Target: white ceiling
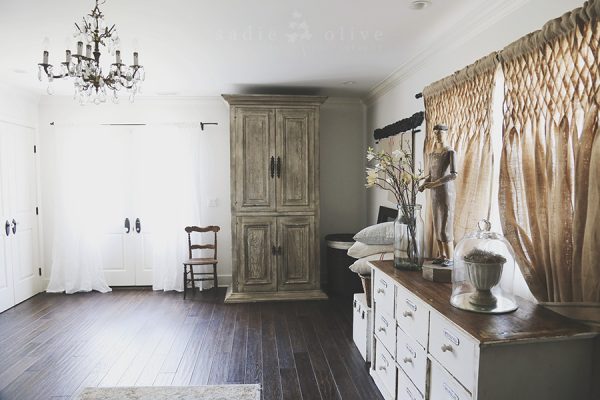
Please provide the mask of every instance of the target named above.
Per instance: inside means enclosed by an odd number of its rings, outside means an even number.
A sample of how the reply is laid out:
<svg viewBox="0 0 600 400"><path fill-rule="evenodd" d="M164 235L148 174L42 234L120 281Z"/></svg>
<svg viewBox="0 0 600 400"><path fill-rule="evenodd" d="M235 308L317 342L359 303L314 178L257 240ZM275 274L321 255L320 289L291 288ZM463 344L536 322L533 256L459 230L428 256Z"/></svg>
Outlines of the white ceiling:
<svg viewBox="0 0 600 400"><path fill-rule="evenodd" d="M219 0L108 0L102 7L107 24L116 23L121 38L124 62L131 63L134 46L140 53L140 62L147 70L144 95L175 94L182 96L205 96L226 93L291 91L340 96L362 96L401 66L409 63L423 51L485 10L498 5L502 0L434 0L431 6L421 12L409 9L410 0ZM44 37L50 38L50 63L57 64L62 61L67 44L74 51L73 24L93 8L93 0L0 0L0 79L42 94L45 90L37 80L37 63L41 61ZM73 89L70 82L55 84L55 91L60 94L71 94ZM105 66L114 61L105 55L102 61ZM348 80L355 84L342 84Z"/></svg>

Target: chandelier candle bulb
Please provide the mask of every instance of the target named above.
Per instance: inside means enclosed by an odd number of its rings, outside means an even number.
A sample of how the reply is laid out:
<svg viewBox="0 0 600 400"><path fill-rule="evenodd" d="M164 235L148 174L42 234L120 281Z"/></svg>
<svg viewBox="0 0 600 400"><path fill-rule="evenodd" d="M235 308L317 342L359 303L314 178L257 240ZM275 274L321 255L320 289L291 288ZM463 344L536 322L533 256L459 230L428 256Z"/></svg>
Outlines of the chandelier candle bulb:
<svg viewBox="0 0 600 400"><path fill-rule="evenodd" d="M77 44L77 55L81 56L83 51L83 43L82 41L78 41Z"/></svg>
<svg viewBox="0 0 600 400"><path fill-rule="evenodd" d="M66 56L65 61L67 64L71 62L71 52L70 50L66 50Z"/></svg>
<svg viewBox="0 0 600 400"><path fill-rule="evenodd" d="M134 66L138 66L139 65L138 62L138 52L134 52L133 54L134 62Z"/></svg>
<svg viewBox="0 0 600 400"><path fill-rule="evenodd" d="M49 55L48 51L43 51L43 64L48 64L49 59Z"/></svg>
<svg viewBox="0 0 600 400"><path fill-rule="evenodd" d="M92 48L92 46L88 44L87 46L86 44L86 56L87 58L91 58Z"/></svg>
<svg viewBox="0 0 600 400"><path fill-rule="evenodd" d="M116 50L116 64L121 64L122 62L120 51L121 50Z"/></svg>

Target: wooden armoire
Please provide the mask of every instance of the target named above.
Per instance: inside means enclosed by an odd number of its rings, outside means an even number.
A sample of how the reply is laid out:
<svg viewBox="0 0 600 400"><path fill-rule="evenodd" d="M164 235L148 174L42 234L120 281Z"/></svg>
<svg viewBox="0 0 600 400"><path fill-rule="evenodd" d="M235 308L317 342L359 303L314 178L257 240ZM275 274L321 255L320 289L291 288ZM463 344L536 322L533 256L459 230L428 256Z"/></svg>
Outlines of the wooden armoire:
<svg viewBox="0 0 600 400"><path fill-rule="evenodd" d="M322 299L326 298L320 287L319 224L319 107L327 98L315 96L246 95L222 95L230 105L231 159L232 260L232 284L227 293L225 302Z"/></svg>

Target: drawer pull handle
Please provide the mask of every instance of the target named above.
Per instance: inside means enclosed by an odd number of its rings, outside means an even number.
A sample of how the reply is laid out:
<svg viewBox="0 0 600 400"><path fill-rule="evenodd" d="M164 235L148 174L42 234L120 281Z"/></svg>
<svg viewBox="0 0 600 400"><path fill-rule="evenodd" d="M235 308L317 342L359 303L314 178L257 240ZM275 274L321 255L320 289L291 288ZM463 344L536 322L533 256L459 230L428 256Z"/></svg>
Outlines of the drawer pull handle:
<svg viewBox="0 0 600 400"><path fill-rule="evenodd" d="M404 359L403 357L403 363L408 364L406 363L411 363L411 364L413 363L413 359L409 357L405 357Z"/></svg>
<svg viewBox="0 0 600 400"><path fill-rule="evenodd" d="M378 332L382 332L387 333L385 328L383 327L379 327Z"/></svg>
<svg viewBox="0 0 600 400"><path fill-rule="evenodd" d="M353 303L354 308L356 308L357 302L358 301L354 300Z"/></svg>
<svg viewBox="0 0 600 400"><path fill-rule="evenodd" d="M387 368L383 366L381 366L380 365L379 370L387 371Z"/></svg>
<svg viewBox="0 0 600 400"><path fill-rule="evenodd" d="M417 310L417 306L412 302L408 299L407 298L405 302L409 308L413 310L413 312L416 312Z"/></svg>
<svg viewBox="0 0 600 400"><path fill-rule="evenodd" d="M442 352L446 352L447 351L452 352L453 350L452 346L451 345L443 344L441 347Z"/></svg>
<svg viewBox="0 0 600 400"><path fill-rule="evenodd" d="M380 287L377 291L378 294L384 294L385 292L385 290L381 288Z"/></svg>
<svg viewBox="0 0 600 400"><path fill-rule="evenodd" d="M386 289L388 286L387 282L383 279L380 279L380 282Z"/></svg>
<svg viewBox="0 0 600 400"><path fill-rule="evenodd" d="M443 387L444 389L449 396L454 400L460 400L459 396L445 383L444 382Z"/></svg>
<svg viewBox="0 0 600 400"><path fill-rule="evenodd" d="M364 319L365 317L365 313L363 309L361 319Z"/></svg>
<svg viewBox="0 0 600 400"><path fill-rule="evenodd" d="M408 311L404 311L402 315L406 318L407 317L411 317L413 316L412 312Z"/></svg>
<svg viewBox="0 0 600 400"><path fill-rule="evenodd" d="M410 388L406 388L406 392L410 399L412 400L416 400L414 396L409 389Z"/></svg>
<svg viewBox="0 0 600 400"><path fill-rule="evenodd" d="M454 344L457 346L459 346L460 342L459 338L452 334L447 330L444 329L444 336Z"/></svg>

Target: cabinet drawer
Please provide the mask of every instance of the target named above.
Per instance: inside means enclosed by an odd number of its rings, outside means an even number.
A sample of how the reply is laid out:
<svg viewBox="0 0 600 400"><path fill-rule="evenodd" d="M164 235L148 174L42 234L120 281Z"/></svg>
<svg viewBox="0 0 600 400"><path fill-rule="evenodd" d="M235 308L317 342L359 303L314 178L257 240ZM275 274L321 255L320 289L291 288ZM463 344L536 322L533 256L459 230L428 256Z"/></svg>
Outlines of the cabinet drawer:
<svg viewBox="0 0 600 400"><path fill-rule="evenodd" d="M387 350L382 346L380 342L376 342L376 346L375 365L376 371L387 392L389 392L395 399L396 377L396 367L393 358Z"/></svg>
<svg viewBox="0 0 600 400"><path fill-rule="evenodd" d="M353 338L354 342L358 348L361 355L366 362L370 362L371 330L371 326L370 322L371 316L371 308L366 307L366 299L364 293L354 294L354 300L353 305L354 309L353 316Z"/></svg>
<svg viewBox="0 0 600 400"><path fill-rule="evenodd" d="M424 397L406 375L401 369L398 369L398 381L397 400L424 400Z"/></svg>
<svg viewBox="0 0 600 400"><path fill-rule="evenodd" d="M426 393L427 363L427 358L425 350L413 339L411 338L398 327L397 334L397 338L396 359L399 366L410 379L419 391L421 393Z"/></svg>
<svg viewBox="0 0 600 400"><path fill-rule="evenodd" d="M454 325L439 314L431 312L431 324L429 342L429 353L470 391L473 390L475 378L475 370L477 363L477 356L476 351L478 344L474 339L468 336L461 331Z"/></svg>
<svg viewBox="0 0 600 400"><path fill-rule="evenodd" d="M390 278L386 275L376 270L374 275L373 290L373 297L376 304L376 308L385 312L390 315L394 316L394 296L395 286Z"/></svg>
<svg viewBox="0 0 600 400"><path fill-rule="evenodd" d="M386 313L378 309L377 308L375 312L376 316L375 321L375 334L379 340L380 344L383 344L390 353L394 355L396 348L396 324L392 317Z"/></svg>
<svg viewBox="0 0 600 400"><path fill-rule="evenodd" d="M432 359L431 364L431 371L430 394L429 400L471 400L472 398L470 394L451 376L436 362Z"/></svg>
<svg viewBox="0 0 600 400"><path fill-rule="evenodd" d="M398 285L396 295L396 319L401 328L410 336L415 339L420 343L422 347L426 349L428 344L429 312L429 307L417 297L403 287Z"/></svg>

